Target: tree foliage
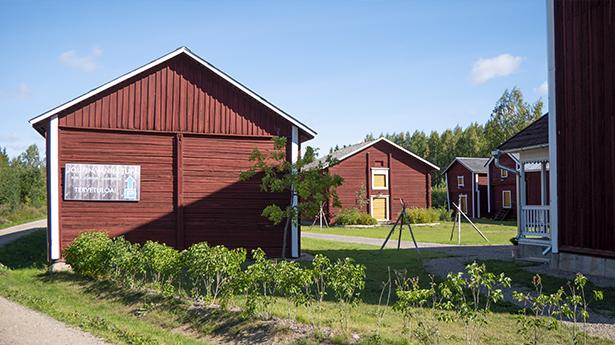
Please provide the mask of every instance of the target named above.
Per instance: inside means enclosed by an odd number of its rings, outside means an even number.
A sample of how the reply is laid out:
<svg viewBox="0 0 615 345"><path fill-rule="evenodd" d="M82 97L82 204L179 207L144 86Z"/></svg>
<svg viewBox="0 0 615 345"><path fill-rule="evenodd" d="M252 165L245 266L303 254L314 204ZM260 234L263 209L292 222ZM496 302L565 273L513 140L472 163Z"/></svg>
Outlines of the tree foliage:
<svg viewBox="0 0 615 345"><path fill-rule="evenodd" d="M484 125L476 122L470 124L464 128L458 125L453 128L447 129L441 132L433 131L428 134L419 130L410 133L409 131L389 134L390 133L380 135L413 152L442 168L446 167L455 157L488 157L495 148L540 117L543 111L543 102L539 100L533 104L526 102L521 91L516 87L510 90L505 90L497 102L488 120ZM443 184L440 172L434 172L432 180L433 185ZM365 137L365 141L374 139L374 135L370 134Z"/></svg>
<svg viewBox="0 0 615 345"><path fill-rule="evenodd" d="M336 187L340 186L343 180L339 175L331 174L323 168L325 163L316 160L316 150L309 146L305 148L303 156L299 157L295 164L291 163L286 156L287 141L285 137L273 137L273 150L267 152L263 152L256 148L252 152L249 158L253 165L250 169L241 173L239 178L243 181L260 178L261 191L275 193L289 192L289 196L297 197L302 201L294 206L292 202L284 205L279 205L275 203L266 206L261 214L275 224L279 224L286 218L285 237L289 222L297 223L300 215L307 218L314 218L324 203L328 202L337 207L341 206L336 191ZM283 243L283 257L285 254L286 239ZM335 163L330 158L326 163L331 165Z"/></svg>
<svg viewBox="0 0 615 345"><path fill-rule="evenodd" d="M0 147L0 219L21 207L26 206L39 208L44 206L46 202L46 176L44 159L40 157L39 151L37 146L33 144L28 147L23 153L12 159L8 155L5 149Z"/></svg>

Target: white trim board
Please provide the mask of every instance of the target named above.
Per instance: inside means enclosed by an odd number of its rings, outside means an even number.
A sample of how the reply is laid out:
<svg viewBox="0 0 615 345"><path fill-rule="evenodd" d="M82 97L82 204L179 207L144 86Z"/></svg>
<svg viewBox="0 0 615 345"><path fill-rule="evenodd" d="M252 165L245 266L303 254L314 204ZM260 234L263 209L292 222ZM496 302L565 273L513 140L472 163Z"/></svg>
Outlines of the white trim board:
<svg viewBox="0 0 615 345"><path fill-rule="evenodd" d="M30 125L34 125L55 115L91 97L123 82L137 75L169 60L181 54L185 54L192 58L203 66L222 78L287 120L310 135L316 136L316 132L290 115L274 105L242 84L189 50L187 47L181 47L149 63L119 77L61 105L50 110L29 120Z"/></svg>
<svg viewBox="0 0 615 345"><path fill-rule="evenodd" d="M47 139L48 165L48 227L49 260L52 262L61 259L60 244L59 200L60 196L59 191L60 180L59 173L59 147L58 118L55 116L50 119L48 124L46 141Z"/></svg>

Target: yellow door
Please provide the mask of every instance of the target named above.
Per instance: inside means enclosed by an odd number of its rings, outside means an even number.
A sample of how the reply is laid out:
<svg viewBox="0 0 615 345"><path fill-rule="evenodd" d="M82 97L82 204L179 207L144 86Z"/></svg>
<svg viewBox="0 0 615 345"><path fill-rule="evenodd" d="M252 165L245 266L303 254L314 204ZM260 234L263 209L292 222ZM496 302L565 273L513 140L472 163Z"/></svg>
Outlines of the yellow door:
<svg viewBox="0 0 615 345"><path fill-rule="evenodd" d="M387 215L386 198L373 198L372 201L372 217L373 217L378 220L386 220L388 219Z"/></svg>

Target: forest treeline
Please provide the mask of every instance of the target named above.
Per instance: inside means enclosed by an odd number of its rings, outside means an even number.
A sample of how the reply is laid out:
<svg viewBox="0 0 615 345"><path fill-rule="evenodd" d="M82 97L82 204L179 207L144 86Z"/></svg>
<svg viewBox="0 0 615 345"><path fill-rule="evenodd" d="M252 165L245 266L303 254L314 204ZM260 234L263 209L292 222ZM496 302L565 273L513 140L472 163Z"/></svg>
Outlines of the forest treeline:
<svg viewBox="0 0 615 345"><path fill-rule="evenodd" d="M5 148L0 148L0 227L9 226L15 223L43 217L45 213L46 197L46 178L45 163L39 152L38 147L33 144L28 147L23 153L11 159L8 155Z"/></svg>
<svg viewBox="0 0 615 345"><path fill-rule="evenodd" d="M543 115L543 101L539 100L532 104L525 101L522 92L517 88L505 91L496 103L489 119L485 124L473 123L464 128L457 126L451 129L447 129L441 132L435 131L428 133L418 130L412 132L387 133L381 135L435 164L443 170L456 157L489 157L492 151L505 141ZM444 182L440 172L435 172L432 180L434 185L440 185ZM364 140L371 140L376 137L372 134L368 134Z"/></svg>

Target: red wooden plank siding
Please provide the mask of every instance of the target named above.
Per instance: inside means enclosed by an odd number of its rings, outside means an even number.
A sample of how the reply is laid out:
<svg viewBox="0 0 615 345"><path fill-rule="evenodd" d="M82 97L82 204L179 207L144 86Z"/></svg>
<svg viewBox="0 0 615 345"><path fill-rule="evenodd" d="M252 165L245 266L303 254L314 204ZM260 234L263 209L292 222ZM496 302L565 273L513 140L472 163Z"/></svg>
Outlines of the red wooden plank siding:
<svg viewBox="0 0 615 345"><path fill-rule="evenodd" d="M210 71L204 69L196 62L187 57L180 55L161 66L147 71L64 112L60 119L60 126L65 127L119 129L130 129L151 131L239 135L268 137L274 135L281 135L289 123L270 109L230 85L224 80Z"/></svg>
<svg viewBox="0 0 615 345"><path fill-rule="evenodd" d="M615 1L568 1L556 0L555 5L555 40L557 136L558 215L560 251L585 253L615 257L615 202L614 198L615 154L615 107L613 99L615 95Z"/></svg>
<svg viewBox="0 0 615 345"><path fill-rule="evenodd" d="M330 168L331 173L339 175L344 178L344 184L336 189L343 208L358 208L357 201L357 193L362 186L366 188L368 201L370 196L389 195L390 199L390 219L394 221L401 210L400 199L404 199L408 207L423 208L432 206L428 202L431 189L429 179L431 168L424 163L393 146L385 142L379 142L362 150L347 158ZM379 168L389 168L389 190L373 190L371 184L371 168ZM333 219L340 209L329 209L330 215ZM363 211L369 212L370 208L368 204Z"/></svg>
<svg viewBox="0 0 615 345"><path fill-rule="evenodd" d="M126 134L93 131L85 132L63 128L60 132L60 152L59 161L63 177L63 168L66 163L123 164L135 164L141 166L141 200L137 202L107 202L65 201L60 197L60 214L63 249L75 236L84 231L104 230L115 236L124 234L127 239L140 242L150 239L165 242L175 246L175 215L173 207L174 191L173 136L134 133ZM61 185L63 191L63 179L60 179Z"/></svg>

